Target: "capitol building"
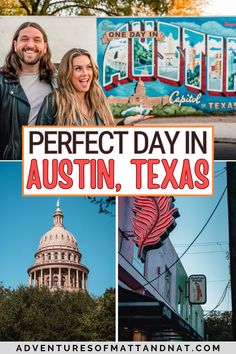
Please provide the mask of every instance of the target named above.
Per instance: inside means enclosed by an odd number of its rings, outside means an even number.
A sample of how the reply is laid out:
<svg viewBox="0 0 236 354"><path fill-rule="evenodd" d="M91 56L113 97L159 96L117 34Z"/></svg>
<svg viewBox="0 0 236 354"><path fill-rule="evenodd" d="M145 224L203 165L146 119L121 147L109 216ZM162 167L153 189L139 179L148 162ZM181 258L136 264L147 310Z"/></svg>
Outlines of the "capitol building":
<svg viewBox="0 0 236 354"><path fill-rule="evenodd" d="M63 224L63 213L60 208L59 202L58 200L56 209L53 215L53 227L41 238L38 249L35 255L35 264L28 269L29 281L29 286L38 287L47 286L51 291L60 288L69 291L86 291L88 288L88 275L89 271L87 267L81 263L82 256L79 250L75 237L67 230L65 228Z"/></svg>

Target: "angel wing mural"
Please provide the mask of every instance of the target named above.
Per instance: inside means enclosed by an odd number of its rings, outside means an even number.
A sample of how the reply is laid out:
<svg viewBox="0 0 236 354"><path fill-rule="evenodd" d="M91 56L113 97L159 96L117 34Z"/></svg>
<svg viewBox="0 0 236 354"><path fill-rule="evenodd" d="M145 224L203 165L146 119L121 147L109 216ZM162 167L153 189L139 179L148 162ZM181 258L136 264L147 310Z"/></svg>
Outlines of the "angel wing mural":
<svg viewBox="0 0 236 354"><path fill-rule="evenodd" d="M145 261L146 253L149 249L158 248L162 245L162 242L176 226L175 219L180 216L177 208L174 207L174 198L162 196L163 197L143 197L142 196L133 198L135 199L133 210L135 214L133 223L134 231L135 236L134 241L139 248L138 256L144 263Z"/></svg>

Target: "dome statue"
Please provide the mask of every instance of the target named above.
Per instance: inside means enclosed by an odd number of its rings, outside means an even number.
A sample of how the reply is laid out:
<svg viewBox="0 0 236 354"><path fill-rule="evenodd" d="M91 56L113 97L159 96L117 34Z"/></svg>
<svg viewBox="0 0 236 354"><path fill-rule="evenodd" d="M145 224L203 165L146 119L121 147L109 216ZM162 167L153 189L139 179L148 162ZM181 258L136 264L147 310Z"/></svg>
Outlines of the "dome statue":
<svg viewBox="0 0 236 354"><path fill-rule="evenodd" d="M53 227L41 238L37 252L35 254L35 264L28 269L29 281L29 286L45 286L52 290L54 290L58 288L70 291L83 291L87 290L88 276L89 271L87 267L81 263L82 254L79 251L76 239L69 230L66 230L63 224L63 213L60 208L59 201L58 199L56 210L53 215L54 223Z"/></svg>

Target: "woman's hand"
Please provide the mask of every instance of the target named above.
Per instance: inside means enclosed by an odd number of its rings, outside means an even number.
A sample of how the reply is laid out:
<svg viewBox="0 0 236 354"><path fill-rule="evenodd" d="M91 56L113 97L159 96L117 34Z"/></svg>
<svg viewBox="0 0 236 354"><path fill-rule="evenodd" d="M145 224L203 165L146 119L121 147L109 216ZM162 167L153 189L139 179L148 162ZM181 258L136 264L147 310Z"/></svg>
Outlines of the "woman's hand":
<svg viewBox="0 0 236 354"><path fill-rule="evenodd" d="M155 117L151 115L145 115L137 114L139 115L130 116L126 117L123 122L125 126L126 125L132 125L147 119Z"/></svg>

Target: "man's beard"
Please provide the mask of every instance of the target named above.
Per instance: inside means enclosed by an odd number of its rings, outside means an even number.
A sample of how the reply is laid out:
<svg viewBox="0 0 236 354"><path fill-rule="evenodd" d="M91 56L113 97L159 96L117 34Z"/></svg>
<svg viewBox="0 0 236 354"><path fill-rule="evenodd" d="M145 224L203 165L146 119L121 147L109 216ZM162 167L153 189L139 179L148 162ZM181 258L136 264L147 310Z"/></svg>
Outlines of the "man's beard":
<svg viewBox="0 0 236 354"><path fill-rule="evenodd" d="M17 51L16 52L16 53L19 59L25 64L29 65L33 65L37 64L43 57L45 55L39 52L37 52L35 57L31 59L29 58L25 58L24 55L24 51L21 52Z"/></svg>

